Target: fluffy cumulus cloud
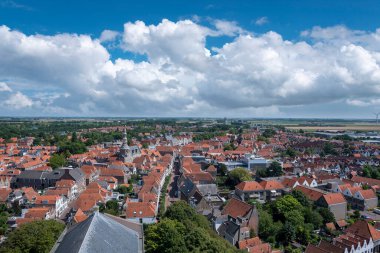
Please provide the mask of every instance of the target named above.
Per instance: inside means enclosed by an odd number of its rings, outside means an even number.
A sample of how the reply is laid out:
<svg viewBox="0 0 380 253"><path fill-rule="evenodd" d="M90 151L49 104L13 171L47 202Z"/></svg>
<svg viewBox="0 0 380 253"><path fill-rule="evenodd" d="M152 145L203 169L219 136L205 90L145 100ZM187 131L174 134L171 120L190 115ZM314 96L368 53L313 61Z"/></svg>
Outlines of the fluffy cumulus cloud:
<svg viewBox="0 0 380 253"><path fill-rule="evenodd" d="M157 24L146 24L142 21L126 22L123 32L105 30L98 40L86 35L60 34L52 36L42 35L27 35L4 26L0 27L0 93L2 111L8 113L32 113L41 115L130 116L247 116L280 116L287 108L335 103L353 107L379 106L380 84L380 30L372 32L351 30L342 26L324 28L316 27L302 32L299 40L290 42L274 31L258 35L240 28L237 23L223 20L213 20L209 26L204 26L189 20L174 22L165 19ZM117 45L129 55L141 56L138 62L135 57L112 59L109 50L102 44L118 40ZM229 41L218 47L206 46L208 37L227 36Z"/></svg>

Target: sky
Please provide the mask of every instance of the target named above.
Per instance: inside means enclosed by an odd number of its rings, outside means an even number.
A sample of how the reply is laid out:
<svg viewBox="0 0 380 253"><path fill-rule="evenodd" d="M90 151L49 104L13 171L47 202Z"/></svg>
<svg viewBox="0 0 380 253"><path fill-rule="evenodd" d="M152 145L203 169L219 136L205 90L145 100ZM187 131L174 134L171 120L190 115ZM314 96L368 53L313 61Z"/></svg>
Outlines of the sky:
<svg viewBox="0 0 380 253"><path fill-rule="evenodd" d="M331 0L305 1L301 0L217 1L196 0L128 1L90 1L0 0L0 116L19 116L114 117L207 117L286 118L375 118L373 113L380 112L380 5L377 0Z"/></svg>

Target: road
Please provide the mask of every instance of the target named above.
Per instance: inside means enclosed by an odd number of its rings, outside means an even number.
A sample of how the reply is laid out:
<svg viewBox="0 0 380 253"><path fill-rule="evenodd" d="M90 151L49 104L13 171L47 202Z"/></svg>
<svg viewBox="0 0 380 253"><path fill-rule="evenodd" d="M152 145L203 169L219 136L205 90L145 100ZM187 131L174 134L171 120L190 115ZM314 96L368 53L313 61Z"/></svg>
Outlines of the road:
<svg viewBox="0 0 380 253"><path fill-rule="evenodd" d="M177 184L180 174L179 170L180 168L180 163L178 159L178 157L174 163L174 167L173 174L171 181L169 185L169 198L174 199L176 199L178 196L178 188Z"/></svg>

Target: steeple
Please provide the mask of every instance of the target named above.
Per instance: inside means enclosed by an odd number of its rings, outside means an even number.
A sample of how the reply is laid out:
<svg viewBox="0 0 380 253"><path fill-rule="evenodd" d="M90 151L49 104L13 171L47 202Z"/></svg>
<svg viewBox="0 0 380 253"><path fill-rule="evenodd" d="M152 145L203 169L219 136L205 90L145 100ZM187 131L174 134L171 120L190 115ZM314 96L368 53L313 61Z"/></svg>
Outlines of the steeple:
<svg viewBox="0 0 380 253"><path fill-rule="evenodd" d="M121 149L127 149L129 148L128 143L126 128L126 127L124 128L123 139Z"/></svg>
<svg viewBox="0 0 380 253"><path fill-rule="evenodd" d="M127 144L128 143L127 136L127 134L126 127L124 128L123 137L123 145L124 143Z"/></svg>

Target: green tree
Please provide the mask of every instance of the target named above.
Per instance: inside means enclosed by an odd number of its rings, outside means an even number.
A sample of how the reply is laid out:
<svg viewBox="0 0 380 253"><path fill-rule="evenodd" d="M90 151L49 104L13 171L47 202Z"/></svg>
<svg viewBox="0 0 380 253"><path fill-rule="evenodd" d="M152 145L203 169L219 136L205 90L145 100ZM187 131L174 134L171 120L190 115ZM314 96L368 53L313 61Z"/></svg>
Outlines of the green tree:
<svg viewBox="0 0 380 253"><path fill-rule="evenodd" d="M297 199L290 195L287 195L283 197L278 199L274 204L274 210L280 220L284 220L287 213L294 211L298 211L303 209L302 205L299 203Z"/></svg>
<svg viewBox="0 0 380 253"><path fill-rule="evenodd" d="M288 147L285 152L285 155L293 158L297 155L297 153L293 148L289 147Z"/></svg>
<svg viewBox="0 0 380 253"><path fill-rule="evenodd" d="M296 230L292 224L286 221L283 227L279 232L277 236L277 238L283 245L287 245L294 241L296 237Z"/></svg>
<svg viewBox="0 0 380 253"><path fill-rule="evenodd" d="M117 201L115 200L108 200L105 205L101 205L99 208L99 211L102 212L112 214L110 215L118 216L120 213L119 209L119 205Z"/></svg>
<svg viewBox="0 0 380 253"><path fill-rule="evenodd" d="M358 219L360 218L360 211L356 210L353 212L352 218L357 220Z"/></svg>
<svg viewBox="0 0 380 253"><path fill-rule="evenodd" d="M49 161L49 165L54 169L56 169L64 166L67 165L67 161L64 155L62 154L58 154L56 153L52 155Z"/></svg>
<svg viewBox="0 0 380 253"><path fill-rule="evenodd" d="M304 212L304 216L306 224L307 223L309 223L313 225L314 229L319 229L323 224L323 218L317 211L313 210L310 208L306 208Z"/></svg>
<svg viewBox="0 0 380 253"><path fill-rule="evenodd" d="M203 216L196 213L194 209L190 207L185 201L179 201L170 206L159 223L150 225L144 230L145 238L145 246L146 252L221 252L237 252L237 250L225 240L216 235L210 228L207 219Z"/></svg>
<svg viewBox="0 0 380 253"><path fill-rule="evenodd" d="M291 193L292 196L304 207L311 207L311 203L310 202L302 191L297 190L293 190Z"/></svg>
<svg viewBox="0 0 380 253"><path fill-rule="evenodd" d="M163 219L157 224L149 226L148 227L145 232L145 249L147 253L152 252L171 252L175 253L182 252L188 252L186 247L185 240L184 236L186 232L186 227L181 223L175 220Z"/></svg>
<svg viewBox="0 0 380 253"><path fill-rule="evenodd" d="M270 164L270 165L267 169L267 176L272 177L277 177L282 175L283 174L283 170L281 164L276 161L275 161Z"/></svg>
<svg viewBox="0 0 380 253"><path fill-rule="evenodd" d="M194 223L198 226L204 228L209 228L209 223L206 217L197 214L193 208L185 202L183 201L178 201L173 204L169 206L164 215L164 218L175 220L186 223Z"/></svg>
<svg viewBox="0 0 380 253"><path fill-rule="evenodd" d="M265 138L269 138L273 137L276 133L276 131L272 129L265 129L263 133L262 134Z"/></svg>
<svg viewBox="0 0 380 253"><path fill-rule="evenodd" d="M8 222L8 212L4 211L3 210L0 214L0 235L4 235L8 229L7 220Z"/></svg>
<svg viewBox="0 0 380 253"><path fill-rule="evenodd" d="M327 155L338 155L338 153L335 149L332 143L328 142L327 141L324 145L323 149L323 153Z"/></svg>
<svg viewBox="0 0 380 253"><path fill-rule="evenodd" d="M74 143L78 141L77 134L76 132L73 132L71 138L71 142L75 142Z"/></svg>
<svg viewBox="0 0 380 253"><path fill-rule="evenodd" d="M273 222L273 218L272 218L271 214L263 210L259 210L259 237L265 241L273 243L275 242L275 238L279 231L281 230L282 226L281 222Z"/></svg>
<svg viewBox="0 0 380 253"><path fill-rule="evenodd" d="M217 167L219 168L218 171L221 176L226 176L228 173L228 169L226 165L225 164L221 164Z"/></svg>
<svg viewBox="0 0 380 253"><path fill-rule="evenodd" d="M296 235L297 241L304 245L307 245L311 240L311 232L310 227L306 226L301 226L297 228ZM312 228L313 228L312 224L311 227Z"/></svg>
<svg viewBox="0 0 380 253"><path fill-rule="evenodd" d="M36 252L40 253L49 252L64 229L65 225L56 221L52 220L44 220L42 221L36 221L21 225L20 227L10 233L7 239L1 247L0 252L16 252L23 253Z"/></svg>
<svg viewBox="0 0 380 253"><path fill-rule="evenodd" d="M284 214L285 218L286 221L293 225L293 227L302 227L304 224L304 217L301 210L293 210Z"/></svg>
<svg viewBox="0 0 380 253"><path fill-rule="evenodd" d="M236 168L234 169L228 173L228 180L227 184L231 186L235 186L241 182L246 181L252 180L251 174L250 173L247 169L243 168Z"/></svg>
<svg viewBox="0 0 380 253"><path fill-rule="evenodd" d="M323 223L325 224L330 222L334 222L335 220L333 213L327 208L321 207L317 209L319 210L318 211L320 215L321 215L323 219Z"/></svg>
<svg viewBox="0 0 380 253"><path fill-rule="evenodd" d="M131 183L129 186L130 187L128 187L124 185L118 186L119 187L115 190L118 192L122 194L127 194L132 192L133 191L133 187Z"/></svg>

